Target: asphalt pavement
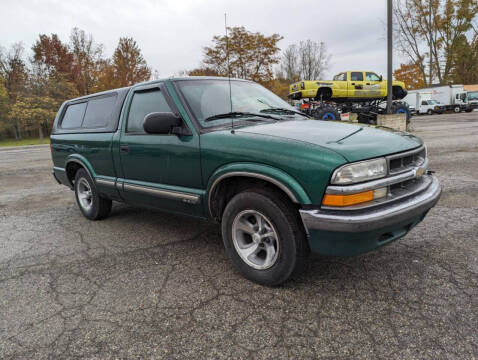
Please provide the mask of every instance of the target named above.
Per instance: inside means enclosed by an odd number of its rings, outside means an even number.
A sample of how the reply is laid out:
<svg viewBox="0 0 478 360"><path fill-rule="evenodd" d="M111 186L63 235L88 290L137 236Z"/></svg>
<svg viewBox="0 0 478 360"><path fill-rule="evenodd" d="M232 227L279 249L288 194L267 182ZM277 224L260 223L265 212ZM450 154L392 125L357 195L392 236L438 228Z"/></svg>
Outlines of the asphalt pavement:
<svg viewBox="0 0 478 360"><path fill-rule="evenodd" d="M316 359L478 359L478 112L472 113L413 117L413 132L426 140L431 166L445 188L441 200L422 222L404 238L372 253L350 258L313 256L305 273L277 288L262 287L245 280L233 268L226 256L217 226L202 221L115 203L110 217L102 221L92 222L85 219L77 208L72 191L56 183L51 176L52 164L48 147L19 148L0 151L0 359L139 359L171 358Z"/></svg>

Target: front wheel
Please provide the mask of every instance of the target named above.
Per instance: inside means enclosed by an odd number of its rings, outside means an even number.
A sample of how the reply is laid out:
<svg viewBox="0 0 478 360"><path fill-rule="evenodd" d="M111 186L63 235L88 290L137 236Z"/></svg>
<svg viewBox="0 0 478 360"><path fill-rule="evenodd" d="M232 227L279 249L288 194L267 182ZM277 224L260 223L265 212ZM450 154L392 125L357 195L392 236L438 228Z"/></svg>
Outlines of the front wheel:
<svg viewBox="0 0 478 360"><path fill-rule="evenodd" d="M312 112L312 116L316 119L321 120L341 120L341 118L340 114L334 107L330 106L325 106L317 109Z"/></svg>
<svg viewBox="0 0 478 360"><path fill-rule="evenodd" d="M427 112L428 115L433 115L433 112L430 108Z"/></svg>
<svg viewBox="0 0 478 360"><path fill-rule="evenodd" d="M297 211L289 201L279 193L266 189L251 189L240 193L233 197L227 205L222 217L222 235L226 250L228 255L239 272L245 277L250 280L263 285L272 286L279 285L285 281L295 272L303 268L308 252L308 247L304 230L299 220Z"/></svg>
<svg viewBox="0 0 478 360"><path fill-rule="evenodd" d="M459 106L455 106L457 107L454 107L454 112L456 113L460 113L461 112L461 108Z"/></svg>

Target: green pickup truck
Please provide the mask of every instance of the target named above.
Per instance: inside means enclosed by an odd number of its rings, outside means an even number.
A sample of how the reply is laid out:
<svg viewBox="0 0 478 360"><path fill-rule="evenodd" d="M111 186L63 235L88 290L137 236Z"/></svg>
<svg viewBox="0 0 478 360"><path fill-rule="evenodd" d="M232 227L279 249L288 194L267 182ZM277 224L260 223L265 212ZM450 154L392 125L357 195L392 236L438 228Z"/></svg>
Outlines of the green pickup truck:
<svg viewBox="0 0 478 360"><path fill-rule="evenodd" d="M426 147L420 139L408 133L396 133L369 127L310 119L258 84L249 81L222 78L190 77L154 81L65 101L55 120L51 138L54 178L74 190L79 208L85 217L92 220L105 218L110 212L113 200L206 219L220 223L226 251L239 272L249 279L264 285L279 285L302 267L310 251L331 255L348 256L370 251L406 235L438 201L441 191L438 181L428 170Z"/></svg>

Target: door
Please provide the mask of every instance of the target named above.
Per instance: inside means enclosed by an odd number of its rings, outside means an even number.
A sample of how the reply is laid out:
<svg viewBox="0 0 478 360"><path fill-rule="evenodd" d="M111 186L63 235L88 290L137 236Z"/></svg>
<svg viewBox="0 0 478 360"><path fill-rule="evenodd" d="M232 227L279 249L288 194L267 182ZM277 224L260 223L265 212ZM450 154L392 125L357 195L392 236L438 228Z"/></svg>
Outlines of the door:
<svg viewBox="0 0 478 360"><path fill-rule="evenodd" d="M334 81L333 92L333 96L336 98L346 98L347 96L347 74L348 73L344 72L338 74L334 76L333 81Z"/></svg>
<svg viewBox="0 0 478 360"><path fill-rule="evenodd" d="M157 84L153 86L140 88L133 93L125 109L127 113L122 129L119 149L123 175L122 183L122 193L125 200L129 202L144 204L158 208L195 215L201 215L202 187L199 151L199 136L184 122L190 135L170 135L148 134L144 132L142 125L145 115L154 112L178 112L165 87Z"/></svg>
<svg viewBox="0 0 478 360"><path fill-rule="evenodd" d="M349 84L350 84L348 89L349 97L354 98L361 98L365 96L364 93L364 88L365 84L364 77L364 73L362 72L356 72L352 71L351 73L350 71L350 80Z"/></svg>
<svg viewBox="0 0 478 360"><path fill-rule="evenodd" d="M467 96L466 92L460 92L462 93L457 93L455 96L455 104L462 105L466 105L467 103L467 99L466 101Z"/></svg>
<svg viewBox="0 0 478 360"><path fill-rule="evenodd" d="M371 72L365 72L365 83L363 96L367 97L378 98L386 95L386 85L384 81L382 81L381 77L376 74L377 73Z"/></svg>
<svg viewBox="0 0 478 360"><path fill-rule="evenodd" d="M420 106L419 114L420 113L422 113L423 114L427 112L429 108L429 106L428 101L424 100L422 100Z"/></svg>

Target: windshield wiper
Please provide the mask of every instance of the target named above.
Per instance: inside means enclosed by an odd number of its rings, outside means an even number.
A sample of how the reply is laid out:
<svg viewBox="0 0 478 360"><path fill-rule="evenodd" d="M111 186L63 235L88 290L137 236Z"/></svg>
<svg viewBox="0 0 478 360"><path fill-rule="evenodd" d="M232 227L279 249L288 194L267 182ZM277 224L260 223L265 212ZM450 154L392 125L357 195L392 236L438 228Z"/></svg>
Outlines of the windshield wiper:
<svg viewBox="0 0 478 360"><path fill-rule="evenodd" d="M299 111L296 111L291 109L276 107L272 107L270 108L264 109L259 112L264 113L268 112L275 113L279 113L293 114L298 114L308 118L311 117L306 114Z"/></svg>
<svg viewBox="0 0 478 360"><path fill-rule="evenodd" d="M207 122L219 119L229 118L248 117L258 117L270 119L275 120L280 120L282 119L273 116L264 114L247 112L227 112L229 113L217 114L209 117L205 119L204 118L204 122Z"/></svg>

